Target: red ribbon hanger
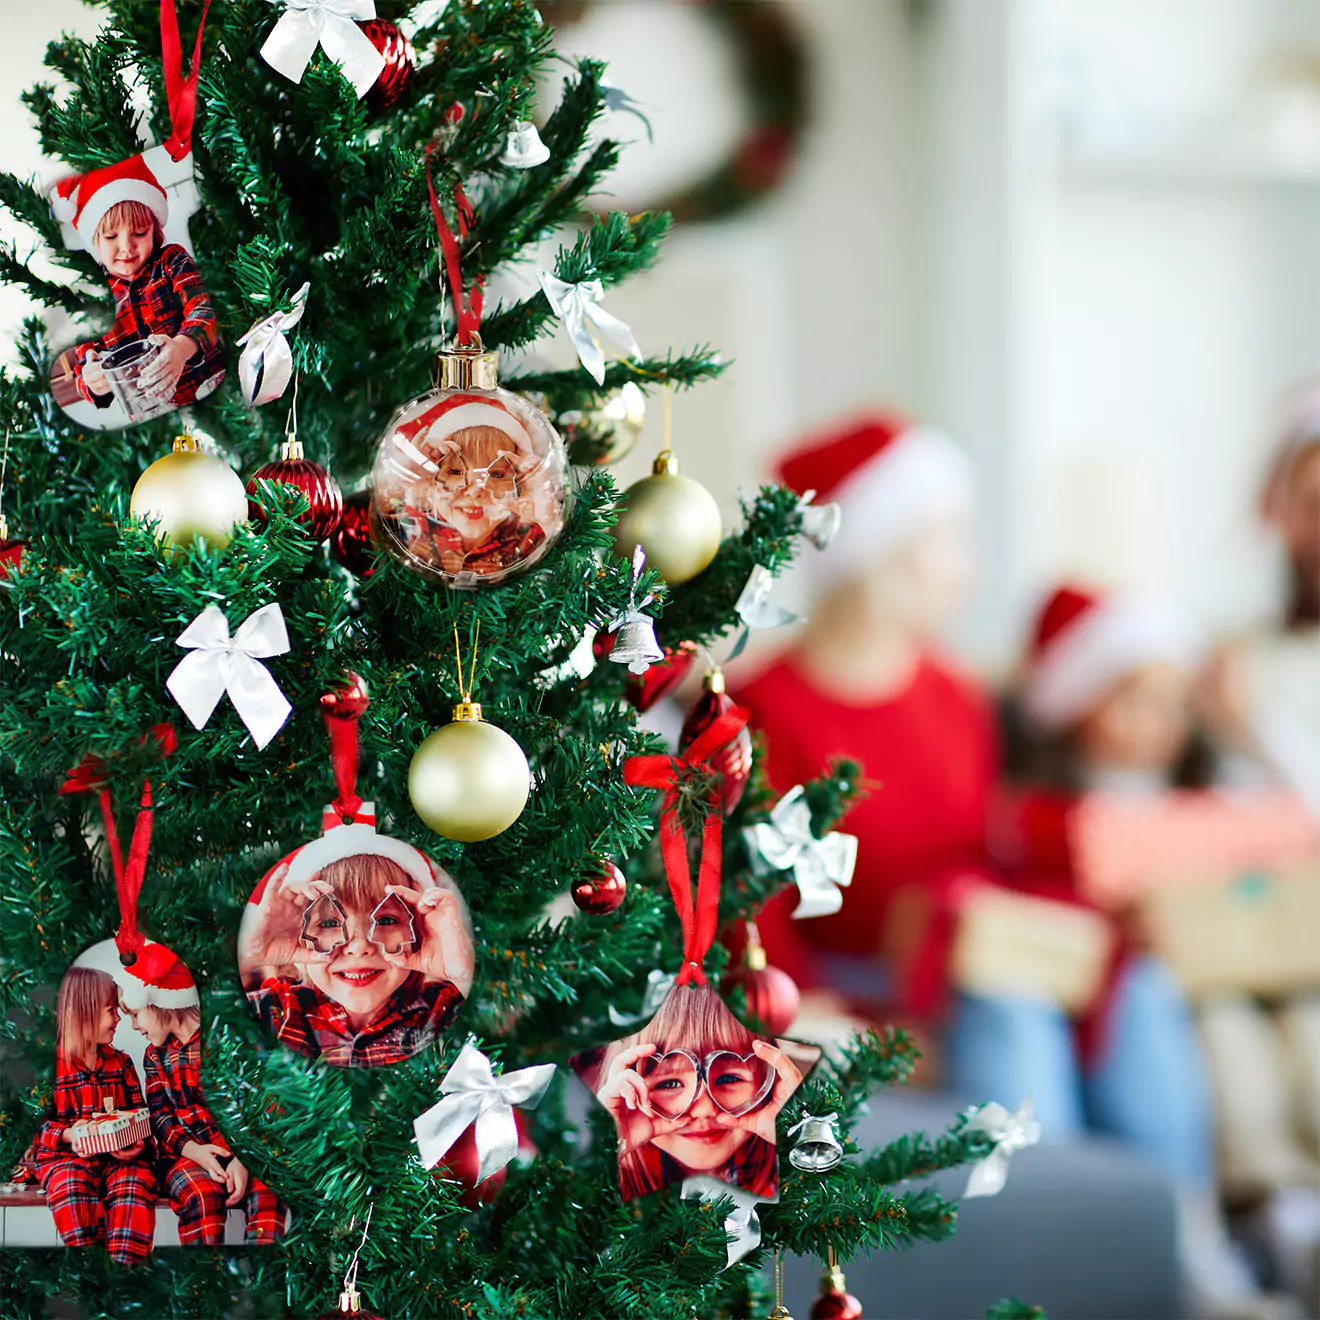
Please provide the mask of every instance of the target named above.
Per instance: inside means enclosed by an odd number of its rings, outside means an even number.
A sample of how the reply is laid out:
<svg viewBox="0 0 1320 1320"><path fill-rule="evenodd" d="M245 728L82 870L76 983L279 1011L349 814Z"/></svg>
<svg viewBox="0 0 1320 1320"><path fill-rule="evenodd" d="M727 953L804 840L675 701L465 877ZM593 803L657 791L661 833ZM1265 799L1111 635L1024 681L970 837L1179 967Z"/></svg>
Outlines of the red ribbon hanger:
<svg viewBox="0 0 1320 1320"><path fill-rule="evenodd" d="M438 144L434 141L425 149L425 168L430 204L443 254L448 279L455 307L456 339L461 346L467 347L479 330L483 305L483 280L479 276L467 290L463 283L459 243L468 233L475 220L475 213L459 181L455 180L453 194L459 233L455 236L437 196L432 175L431 158Z"/></svg>
<svg viewBox="0 0 1320 1320"><path fill-rule="evenodd" d="M195 120L198 82L200 71L203 31L211 0L203 0L202 15L198 28L189 75L185 77L182 70L182 46L179 31L175 0L160 0L160 22L163 69L167 101L171 117L172 133L164 145L172 159L178 161L188 154Z"/></svg>
<svg viewBox="0 0 1320 1320"><path fill-rule="evenodd" d="M679 787L684 774L708 770L708 759L729 743L748 722L748 710L731 705L679 756L632 756L623 766L623 778L627 784L664 789L665 795L660 821L661 849L666 875L684 933L684 962L675 983L708 983L701 964L716 938L722 857L723 814L718 787L711 787L710 810L704 823L695 901L693 897L686 836L678 813Z"/></svg>
<svg viewBox="0 0 1320 1320"><path fill-rule="evenodd" d="M98 757L88 755L70 771L59 792L63 794L95 792L99 801L116 888L120 914L120 925L115 937L117 947L126 964L131 964L146 941L137 927L138 899L142 888L149 851L153 822L153 799L150 780L144 781L127 860L124 859L114 816L112 796L105 778L104 762ZM159 745L161 757L171 754L178 743L172 725L161 724L153 727L141 742L154 738Z"/></svg>
<svg viewBox="0 0 1320 1320"><path fill-rule="evenodd" d="M320 702L329 738L332 769L338 792L333 807L344 824L355 820L364 802L356 791L360 754L360 719L370 703L365 683L356 675L346 676L344 684L322 696Z"/></svg>

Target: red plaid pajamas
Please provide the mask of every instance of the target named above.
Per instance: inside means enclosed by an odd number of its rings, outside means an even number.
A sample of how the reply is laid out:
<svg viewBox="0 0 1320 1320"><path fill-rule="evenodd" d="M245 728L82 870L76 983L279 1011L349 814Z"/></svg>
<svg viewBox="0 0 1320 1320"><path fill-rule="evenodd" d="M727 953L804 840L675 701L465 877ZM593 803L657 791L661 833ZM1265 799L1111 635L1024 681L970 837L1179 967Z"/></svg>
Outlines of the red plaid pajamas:
<svg viewBox="0 0 1320 1320"><path fill-rule="evenodd" d="M75 381L82 396L100 408L108 407L113 400L112 394L94 394L83 380L82 367L87 354L94 350L102 356L118 347L157 334L170 336L187 335L197 343L199 349L188 361L176 385L172 401L179 406L195 401L200 387L224 369L213 307L192 256L180 244L168 244L154 254L130 282L110 275L109 284L115 299L115 319L107 333L76 348Z"/></svg>
<svg viewBox="0 0 1320 1320"><path fill-rule="evenodd" d="M412 971L364 1030L354 1034L343 1007L313 986L283 977L268 977L258 989L249 993L248 999L265 1026L283 1042L307 1056L322 1057L335 1066L370 1067L395 1064L427 1048L454 1017L464 998L450 981L424 981L420 973Z"/></svg>
<svg viewBox="0 0 1320 1320"><path fill-rule="evenodd" d="M103 1098L109 1096L119 1109L141 1108L145 1101L131 1060L120 1051L100 1045L95 1070L60 1062L51 1107L36 1140L37 1173L62 1240L68 1246L84 1246L104 1242L112 1258L128 1265L149 1255L154 1235L157 1182L150 1160L150 1143L136 1158L122 1162L109 1155L78 1157L62 1136L72 1123L89 1118L102 1107Z"/></svg>
<svg viewBox="0 0 1320 1320"><path fill-rule="evenodd" d="M218 1145L228 1152L229 1146L203 1100L200 1075L200 1034L180 1046L173 1037L166 1045L150 1047L145 1053L146 1089L153 1134L167 1165L163 1186L178 1217L180 1238L184 1245L223 1245L227 1211L225 1185L217 1182L200 1166L181 1154L186 1141ZM249 1242L272 1242L283 1227L284 1211L275 1193L251 1175L242 1204L246 1217L246 1237Z"/></svg>

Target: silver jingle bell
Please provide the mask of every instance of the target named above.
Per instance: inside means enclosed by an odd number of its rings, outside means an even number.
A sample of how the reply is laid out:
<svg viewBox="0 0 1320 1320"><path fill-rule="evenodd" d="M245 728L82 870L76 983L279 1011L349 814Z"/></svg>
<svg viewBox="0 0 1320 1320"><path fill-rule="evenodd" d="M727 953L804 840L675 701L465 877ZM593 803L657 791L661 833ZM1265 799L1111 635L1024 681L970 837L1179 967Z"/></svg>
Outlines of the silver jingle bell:
<svg viewBox="0 0 1320 1320"><path fill-rule="evenodd" d="M801 532L819 551L827 548L839 531L842 521L842 509L838 503L832 502L818 506L810 503L802 509Z"/></svg>
<svg viewBox="0 0 1320 1320"><path fill-rule="evenodd" d="M649 616L637 612L630 613L615 634L615 643L609 653L609 659L615 663L626 664L631 672L638 674L645 673L649 666L664 659L664 652L657 642L654 632L653 622Z"/></svg>
<svg viewBox="0 0 1320 1320"><path fill-rule="evenodd" d="M830 1118L809 1116L800 1123L801 1135L789 1155L790 1162L797 1169L808 1172L821 1173L831 1170L840 1164L844 1150L835 1133L833 1122Z"/></svg>

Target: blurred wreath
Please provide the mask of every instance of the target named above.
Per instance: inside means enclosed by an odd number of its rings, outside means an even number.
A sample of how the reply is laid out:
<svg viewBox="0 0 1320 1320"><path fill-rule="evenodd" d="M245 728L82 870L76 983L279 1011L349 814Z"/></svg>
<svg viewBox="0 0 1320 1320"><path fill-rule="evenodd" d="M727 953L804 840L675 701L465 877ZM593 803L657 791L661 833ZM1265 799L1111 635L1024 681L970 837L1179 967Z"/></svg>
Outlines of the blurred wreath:
<svg viewBox="0 0 1320 1320"><path fill-rule="evenodd" d="M795 160L807 112L807 61L801 36L781 0L684 0L716 26L730 47L750 119L745 133L723 160L690 184L649 204L647 209L670 211L676 220L688 222L728 217L757 201L782 183ZM546 22L558 28L580 21L599 0L548 0L540 6Z"/></svg>

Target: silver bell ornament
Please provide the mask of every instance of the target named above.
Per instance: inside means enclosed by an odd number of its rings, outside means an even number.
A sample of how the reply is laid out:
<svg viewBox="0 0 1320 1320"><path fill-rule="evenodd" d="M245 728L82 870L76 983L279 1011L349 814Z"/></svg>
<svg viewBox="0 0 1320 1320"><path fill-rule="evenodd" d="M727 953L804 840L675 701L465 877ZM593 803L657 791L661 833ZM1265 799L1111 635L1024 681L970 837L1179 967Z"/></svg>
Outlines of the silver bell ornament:
<svg viewBox="0 0 1320 1320"><path fill-rule="evenodd" d="M790 1130L790 1135L798 1133L798 1141L789 1154L789 1160L794 1167L804 1172L825 1173L837 1167L842 1162L843 1148L834 1130L837 1113L823 1116L807 1115Z"/></svg>
<svg viewBox="0 0 1320 1320"><path fill-rule="evenodd" d="M654 631L653 622L649 616L639 613L633 615L617 630L615 642L608 658L613 662L627 665L631 672L644 673L649 666L664 659L664 652L657 642Z"/></svg>

